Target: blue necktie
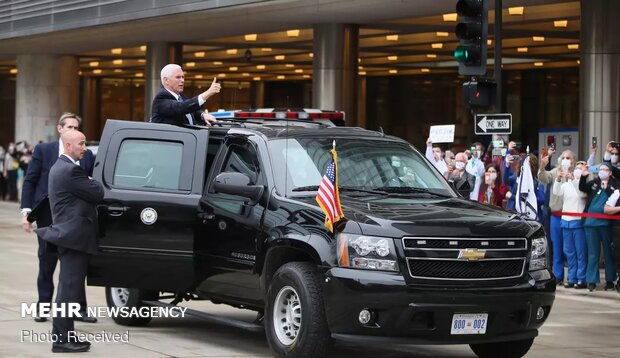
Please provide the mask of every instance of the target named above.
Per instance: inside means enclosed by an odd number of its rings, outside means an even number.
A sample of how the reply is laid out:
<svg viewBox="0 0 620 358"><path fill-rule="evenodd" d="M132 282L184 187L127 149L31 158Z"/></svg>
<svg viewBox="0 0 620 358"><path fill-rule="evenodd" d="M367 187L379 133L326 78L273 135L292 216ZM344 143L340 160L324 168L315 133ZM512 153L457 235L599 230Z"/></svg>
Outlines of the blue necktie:
<svg viewBox="0 0 620 358"><path fill-rule="evenodd" d="M188 120L188 123L191 125L195 124L193 123L193 119L191 113L188 113L185 115ZM180 102L184 102L183 101L180 96L180 94L177 99L179 103Z"/></svg>

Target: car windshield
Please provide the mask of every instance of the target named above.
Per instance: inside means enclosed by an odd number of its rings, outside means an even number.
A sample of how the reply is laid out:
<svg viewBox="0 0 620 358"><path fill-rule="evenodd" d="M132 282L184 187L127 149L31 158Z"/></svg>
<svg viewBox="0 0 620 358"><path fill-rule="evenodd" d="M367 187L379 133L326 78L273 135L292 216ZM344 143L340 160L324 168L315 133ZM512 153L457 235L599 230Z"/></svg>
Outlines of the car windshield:
<svg viewBox="0 0 620 358"><path fill-rule="evenodd" d="M335 138L338 162L338 184L342 194L359 195L392 195L421 194L445 196L453 197L454 193L435 169L408 143L384 139ZM286 138L269 141L271 157L278 192L287 196L308 195L310 191L315 193L331 160L330 152L334 138Z"/></svg>

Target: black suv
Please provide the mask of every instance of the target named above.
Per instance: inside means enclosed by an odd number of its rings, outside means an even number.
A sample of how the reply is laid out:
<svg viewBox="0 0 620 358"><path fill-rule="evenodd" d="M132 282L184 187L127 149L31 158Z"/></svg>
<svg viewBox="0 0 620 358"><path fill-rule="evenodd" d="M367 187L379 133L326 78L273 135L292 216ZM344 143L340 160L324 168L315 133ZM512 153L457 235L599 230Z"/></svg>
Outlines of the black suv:
<svg viewBox="0 0 620 358"><path fill-rule="evenodd" d="M511 213L463 199L412 145L405 141L373 131L300 121L250 120L225 122L209 128L111 120L106 123L95 164L94 177L105 185L105 200L99 208L100 231L99 252L90 262L88 285L105 286L109 306L175 305L185 299L205 299L257 311L257 322L231 322L240 327L264 330L273 354L279 357L319 357L326 354L332 339L370 344L468 344L479 357L522 357L529 349L550 312L555 293L555 279L549 269L549 248L542 226ZM340 198L345 218L332 234L324 225L325 216L314 198L329 161L334 141L337 149ZM116 317L115 322L128 325L146 324L150 319Z"/></svg>

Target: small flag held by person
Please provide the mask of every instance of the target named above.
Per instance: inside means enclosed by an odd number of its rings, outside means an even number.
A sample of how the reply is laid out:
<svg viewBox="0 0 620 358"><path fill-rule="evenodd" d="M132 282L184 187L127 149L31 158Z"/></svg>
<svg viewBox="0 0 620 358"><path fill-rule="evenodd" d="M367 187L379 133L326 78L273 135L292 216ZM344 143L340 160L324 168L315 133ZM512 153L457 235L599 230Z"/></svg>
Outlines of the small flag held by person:
<svg viewBox="0 0 620 358"><path fill-rule="evenodd" d="M535 192L534 182L532 172L530 166L530 157L526 156L521 169L520 174L517 180L517 196L515 200L516 211L524 215L529 219L536 220L538 215L537 210L537 200ZM527 151L529 154L529 145Z"/></svg>
<svg viewBox="0 0 620 358"><path fill-rule="evenodd" d="M317 193L316 200L326 216L325 221L325 225L332 233L334 230L334 225L344 217L340 203L338 187L338 178L337 155L335 148L335 140L331 152L332 158L323 177Z"/></svg>

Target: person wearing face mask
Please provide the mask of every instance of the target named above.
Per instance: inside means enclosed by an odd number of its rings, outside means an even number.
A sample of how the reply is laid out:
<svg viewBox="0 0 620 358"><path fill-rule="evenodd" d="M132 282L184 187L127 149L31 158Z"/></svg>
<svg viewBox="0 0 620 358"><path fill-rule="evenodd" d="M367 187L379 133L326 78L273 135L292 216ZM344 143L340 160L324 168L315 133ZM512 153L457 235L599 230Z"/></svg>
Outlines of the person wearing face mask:
<svg viewBox="0 0 620 358"><path fill-rule="evenodd" d="M478 202L495 206L502 207L503 201L509 188L503 183L500 174L499 166L493 163L486 166L485 177L484 181L481 185L478 195Z"/></svg>
<svg viewBox="0 0 620 358"><path fill-rule="evenodd" d="M448 178L448 167L442 157L442 153L441 148L432 146L432 139L429 137L426 142L427 147L426 148L425 156L433 165L444 177Z"/></svg>
<svg viewBox="0 0 620 358"><path fill-rule="evenodd" d="M8 147L4 159L4 175L6 179L7 183L8 193L8 201L17 201L18 197L17 181L19 165L18 154L15 143L11 142Z"/></svg>
<svg viewBox="0 0 620 358"><path fill-rule="evenodd" d="M562 284L564 280L564 265L565 257L563 251L563 236L561 224L561 217L553 214L553 213L562 211L563 202L562 197L554 194L552 189L549 199L549 209L551 213L550 222L550 229L549 236L552 242L553 272L556 277L557 284ZM556 180L558 176L558 171L563 170L565 173L569 168L573 168L575 163L575 155L571 150L566 150L562 152L557 161L557 166L549 171L545 169L549 163L551 155L547 153L541 157L537 175L539 182L545 185L553 184ZM562 177L561 184L567 179Z"/></svg>
<svg viewBox="0 0 620 358"><path fill-rule="evenodd" d="M585 233L582 223L581 216L561 215L561 224L563 239L563 251L568 263L567 282L563 285L567 288L574 287L578 289L586 288L587 247ZM581 161L576 163L575 168L569 168L565 170L563 165L558 173L552 189L553 194L562 198L562 212L567 213L582 213L585 208L587 195L583 192L579 190L579 182L582 175L585 162Z"/></svg>
<svg viewBox="0 0 620 358"><path fill-rule="evenodd" d="M617 273L613 256L611 244L612 240L611 233L610 220L600 218L586 217L584 221L584 225L588 250L588 258L586 278L589 291L594 291L600 280L599 267L600 249L603 245L605 267L605 278L606 282L605 289L613 288ZM620 184L617 179L613 178L611 174L612 165L608 162L604 162L600 164L598 177L588 181L587 177L589 174L587 167L583 170L579 184L579 189L588 195L586 206L584 212L594 214L603 214L605 205L608 200L612 195L614 191L620 188Z"/></svg>
<svg viewBox="0 0 620 358"><path fill-rule="evenodd" d="M468 186L470 192L474 188L475 182L475 177L466 171L467 160L467 156L464 152L456 153L455 160L455 168L450 175L448 179L451 182L453 182L456 189L460 190Z"/></svg>
<svg viewBox="0 0 620 358"><path fill-rule="evenodd" d="M475 182L474 186L471 191L470 196L470 200L478 201L479 194L479 190L482 183L485 170L484 162L480 159L483 154L482 150L483 148L480 143L477 142L471 145L474 150L471 157L468 162L466 166L466 171L475 177Z"/></svg>
<svg viewBox="0 0 620 358"><path fill-rule="evenodd" d="M620 190L616 189L606 203L604 209L604 213L610 215L614 215L618 218L616 220L612 220L611 226L613 250L613 254L616 265L616 269L617 273L620 273ZM616 283L616 289L620 294L620 279Z"/></svg>

